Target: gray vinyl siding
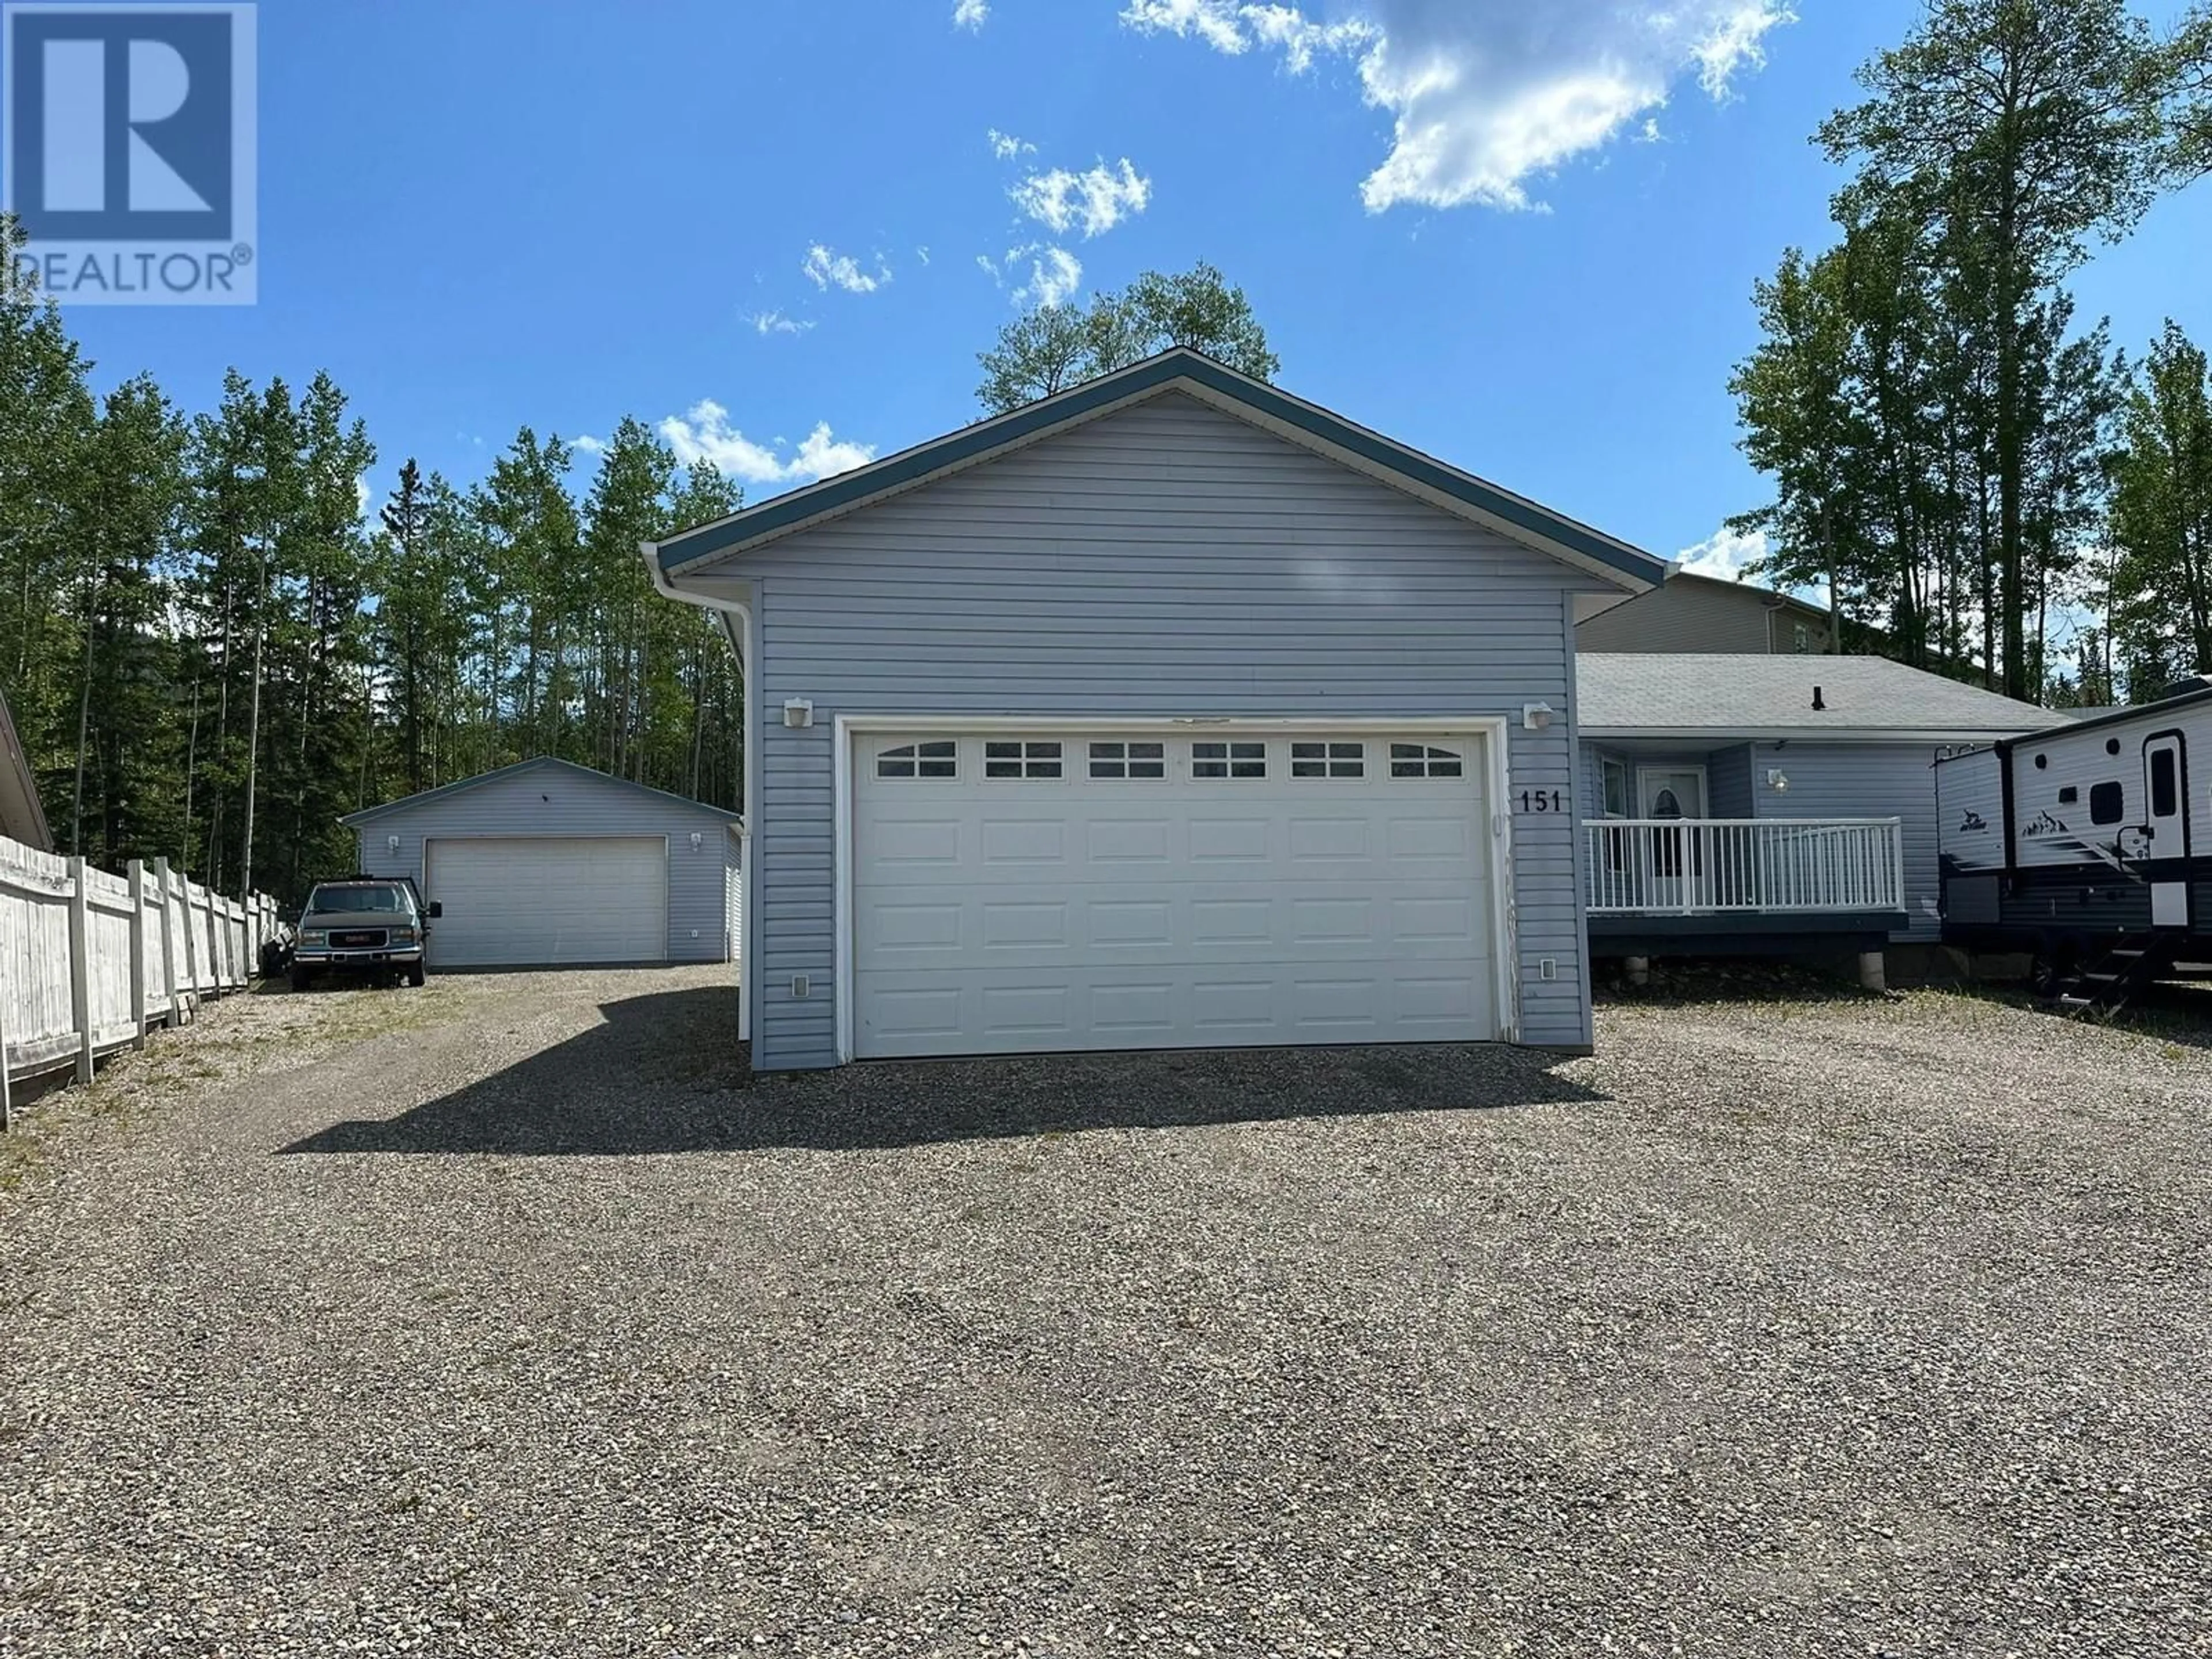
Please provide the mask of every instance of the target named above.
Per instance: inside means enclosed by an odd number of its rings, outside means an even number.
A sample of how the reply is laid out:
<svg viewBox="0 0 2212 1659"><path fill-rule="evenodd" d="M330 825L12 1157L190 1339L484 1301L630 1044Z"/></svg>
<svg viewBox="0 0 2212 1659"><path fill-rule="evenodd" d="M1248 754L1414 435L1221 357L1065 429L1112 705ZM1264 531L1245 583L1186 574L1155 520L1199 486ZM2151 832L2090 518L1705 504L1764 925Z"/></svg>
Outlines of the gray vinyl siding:
<svg viewBox="0 0 2212 1659"><path fill-rule="evenodd" d="M361 869L373 874L410 877L424 887L426 899L438 896L425 883L424 843L431 839L475 836L657 836L667 840L668 959L672 962L726 962L737 955L728 873L739 856L730 819L706 807L653 795L562 768L520 771L385 815L359 827ZM689 838L696 830L702 838L696 852ZM400 842L395 853L387 843L396 835Z"/></svg>
<svg viewBox="0 0 2212 1659"><path fill-rule="evenodd" d="M1572 592L1592 579L1186 398L1170 395L1133 407L744 555L741 569L754 579L761 662L753 689L762 754L754 841L757 973L751 972L756 1065L771 1071L835 1063L834 721L840 715L1504 717L1512 788L1565 791L1570 811L1514 816L1514 884L1522 1040L1577 1048L1591 1041L1577 868L1574 744L1566 720L1539 733L1521 729L1524 702L1569 708ZM800 697L814 704L811 727L782 725L782 705ZM806 1000L791 994L797 975L809 979Z"/></svg>
<svg viewBox="0 0 2212 1659"><path fill-rule="evenodd" d="M1577 649L1583 653L1766 653L1771 649L1766 605L1759 594L1748 590L1738 592L1677 580L1590 617L1577 627Z"/></svg>
<svg viewBox="0 0 2212 1659"><path fill-rule="evenodd" d="M1706 758L1708 775L1708 811L1712 817L1723 819L1748 819L1757 816L1752 749L1746 744L1711 752Z"/></svg>
<svg viewBox="0 0 2212 1659"><path fill-rule="evenodd" d="M1847 744L1791 741L1785 748L1769 744L1756 744L1752 756L1755 776L1777 768L1789 779L1786 793L1760 787L1755 793L1758 817L1901 818L1908 928L1896 938L1926 942L1940 937L1940 888L1933 764L1940 749L1934 744L1881 743Z"/></svg>

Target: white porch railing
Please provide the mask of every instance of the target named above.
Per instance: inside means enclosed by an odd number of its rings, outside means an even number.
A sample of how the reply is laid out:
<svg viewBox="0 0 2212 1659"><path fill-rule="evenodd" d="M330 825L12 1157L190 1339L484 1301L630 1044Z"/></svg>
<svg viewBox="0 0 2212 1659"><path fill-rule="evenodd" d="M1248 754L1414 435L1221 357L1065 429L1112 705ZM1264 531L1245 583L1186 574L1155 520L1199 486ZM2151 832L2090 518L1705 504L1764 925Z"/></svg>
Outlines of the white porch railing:
<svg viewBox="0 0 2212 1659"><path fill-rule="evenodd" d="M1590 914L1798 913L1891 911L1905 909L1900 823L1899 819L1747 820L1610 818L1583 823Z"/></svg>

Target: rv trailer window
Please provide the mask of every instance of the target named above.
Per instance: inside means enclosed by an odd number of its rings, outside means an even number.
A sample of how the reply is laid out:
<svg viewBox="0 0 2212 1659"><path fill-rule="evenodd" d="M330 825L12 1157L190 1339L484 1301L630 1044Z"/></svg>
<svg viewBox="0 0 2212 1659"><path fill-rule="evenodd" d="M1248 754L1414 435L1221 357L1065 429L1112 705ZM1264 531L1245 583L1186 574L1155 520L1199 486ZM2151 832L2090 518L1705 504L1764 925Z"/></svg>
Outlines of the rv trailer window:
<svg viewBox="0 0 2212 1659"><path fill-rule="evenodd" d="M2119 823L2124 814L2123 787L2118 781L2095 784L2091 788L2089 800L2091 819L2094 825L2107 825Z"/></svg>
<svg viewBox="0 0 2212 1659"><path fill-rule="evenodd" d="M2176 756L2172 749L2163 749L2153 752L2150 761L2151 817L2155 820L2176 816L2179 805Z"/></svg>

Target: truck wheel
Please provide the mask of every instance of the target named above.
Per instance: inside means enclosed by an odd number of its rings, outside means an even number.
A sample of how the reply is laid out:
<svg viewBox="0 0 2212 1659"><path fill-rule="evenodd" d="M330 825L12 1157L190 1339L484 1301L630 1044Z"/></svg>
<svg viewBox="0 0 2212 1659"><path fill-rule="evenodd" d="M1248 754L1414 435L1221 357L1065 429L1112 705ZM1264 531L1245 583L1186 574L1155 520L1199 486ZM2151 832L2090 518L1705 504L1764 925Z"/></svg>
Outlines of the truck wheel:
<svg viewBox="0 0 2212 1659"><path fill-rule="evenodd" d="M418 962L408 969L405 976L407 984L413 988L422 988L426 982L426 968Z"/></svg>
<svg viewBox="0 0 2212 1659"><path fill-rule="evenodd" d="M306 970L295 967L289 971L289 981L290 989L295 992L306 992L310 987L312 982L311 976Z"/></svg>

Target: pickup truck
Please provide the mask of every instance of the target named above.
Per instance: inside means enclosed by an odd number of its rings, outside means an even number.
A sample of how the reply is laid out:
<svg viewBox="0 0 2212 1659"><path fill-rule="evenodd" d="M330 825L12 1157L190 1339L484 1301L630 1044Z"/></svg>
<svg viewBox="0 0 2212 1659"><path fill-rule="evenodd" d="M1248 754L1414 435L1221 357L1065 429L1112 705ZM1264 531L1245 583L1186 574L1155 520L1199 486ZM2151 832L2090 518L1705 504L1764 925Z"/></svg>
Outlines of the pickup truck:
<svg viewBox="0 0 2212 1659"><path fill-rule="evenodd" d="M377 978L402 978L416 988L425 983L424 950L429 923L442 913L440 903L424 903L411 878L361 875L320 883L312 890L300 919L290 960L289 983L294 991L306 990L320 974L347 973Z"/></svg>

